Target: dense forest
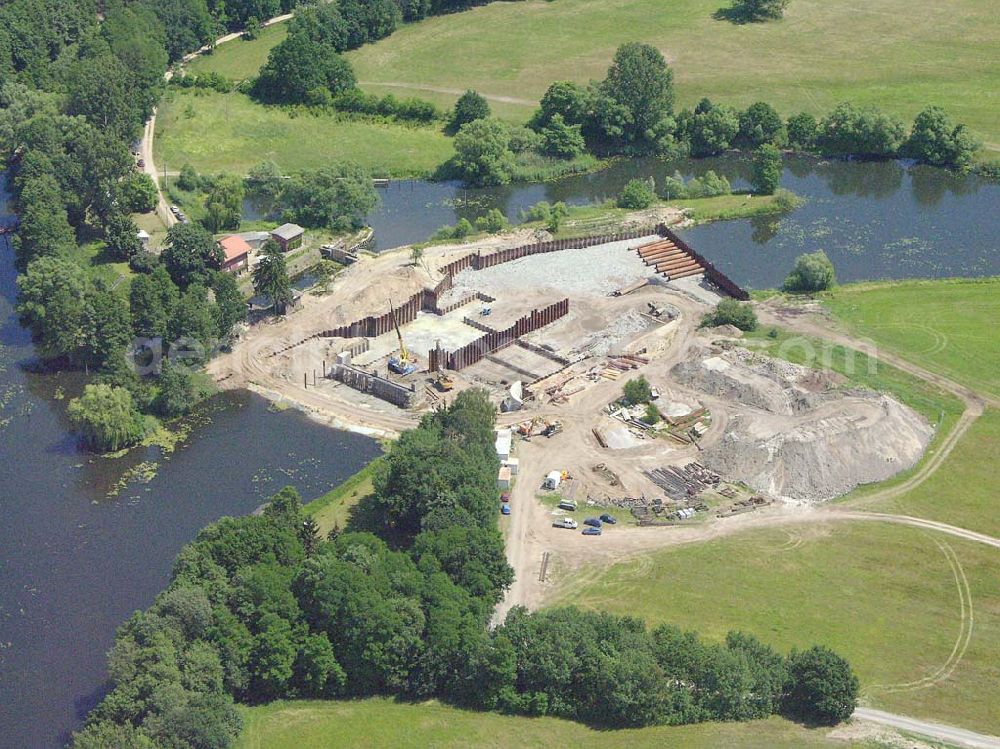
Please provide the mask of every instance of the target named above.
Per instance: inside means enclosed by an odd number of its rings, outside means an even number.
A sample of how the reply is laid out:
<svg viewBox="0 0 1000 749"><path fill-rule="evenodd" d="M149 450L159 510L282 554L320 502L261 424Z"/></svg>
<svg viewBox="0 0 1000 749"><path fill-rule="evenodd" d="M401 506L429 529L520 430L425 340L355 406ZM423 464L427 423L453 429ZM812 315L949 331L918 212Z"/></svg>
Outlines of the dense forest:
<svg viewBox="0 0 1000 749"><path fill-rule="evenodd" d="M295 2L273 0L111 0L15 0L0 6L0 151L5 157L19 223L13 244L20 273L17 313L35 340L37 353L49 366L87 368L94 380L68 410L86 445L96 450L120 449L139 441L147 429L143 414L175 416L185 413L199 397L192 370L229 342L234 326L245 318L245 303L233 277L220 272L221 255L208 229L182 224L171 228L165 248L159 258L143 251L132 214L152 211L158 198L153 180L137 170L130 149L161 94L167 65L231 28L290 9ZM128 264L134 275L125 285L93 273L81 259L81 247L100 243L108 260Z"/></svg>
<svg viewBox="0 0 1000 749"><path fill-rule="evenodd" d="M487 630L487 620L513 579L496 522L494 408L484 390L462 392L450 407L425 416L418 428L403 434L380 464L373 495L361 501L348 528L321 539L293 489L281 490L258 517L225 518L206 528L176 558L170 585L147 611L133 615L120 629L108 660L111 689L73 741L75 749L122 748L220 749L231 745L242 725L235 703L255 704L280 698L394 695L404 699L440 698L457 705L531 715L556 715L607 728L757 718L780 712L812 722L834 723L851 715L859 686L846 661L821 646L783 656L749 635L731 632L723 644L704 643L696 634L665 625L649 631L642 621L568 607L532 613L516 608L501 627Z"/></svg>

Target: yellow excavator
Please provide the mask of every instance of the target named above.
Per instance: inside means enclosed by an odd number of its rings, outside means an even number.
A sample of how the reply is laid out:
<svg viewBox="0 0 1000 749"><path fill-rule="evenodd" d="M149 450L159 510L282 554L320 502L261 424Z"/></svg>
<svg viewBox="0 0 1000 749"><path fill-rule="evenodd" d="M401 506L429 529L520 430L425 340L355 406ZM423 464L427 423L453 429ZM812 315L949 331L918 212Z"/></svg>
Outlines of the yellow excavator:
<svg viewBox="0 0 1000 749"><path fill-rule="evenodd" d="M418 367L416 360L407 350L403 341L398 323L392 303L390 298L389 303L390 313L398 340L399 344L399 353L390 357L388 363L389 369L393 372L400 375L409 375L416 371Z"/></svg>

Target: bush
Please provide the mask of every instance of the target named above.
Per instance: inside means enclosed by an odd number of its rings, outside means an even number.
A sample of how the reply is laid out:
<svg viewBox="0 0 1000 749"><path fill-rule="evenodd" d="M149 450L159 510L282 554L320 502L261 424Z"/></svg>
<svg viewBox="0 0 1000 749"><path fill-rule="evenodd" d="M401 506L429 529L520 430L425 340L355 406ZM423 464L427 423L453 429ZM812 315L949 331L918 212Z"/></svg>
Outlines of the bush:
<svg viewBox="0 0 1000 749"><path fill-rule="evenodd" d="M617 207L636 210L648 208L655 200L655 195L648 182L638 179L634 179L629 181L623 189L617 201Z"/></svg>
<svg viewBox="0 0 1000 749"><path fill-rule="evenodd" d="M830 289L835 283L835 271L832 263L823 251L820 250L814 253L800 255L797 259L793 269L786 278L783 285L784 291L797 292L816 292Z"/></svg>
<svg viewBox="0 0 1000 749"><path fill-rule="evenodd" d="M628 381L623 387L623 391L624 399L628 405L634 405L642 403L649 403L652 399L652 389L649 383L644 376L640 375L638 378Z"/></svg>
<svg viewBox="0 0 1000 749"><path fill-rule="evenodd" d="M732 325L744 331L753 331L757 325L757 317L750 303L745 303L728 297L721 300L714 311L705 315L701 323L701 327L712 327L722 325Z"/></svg>
<svg viewBox="0 0 1000 749"><path fill-rule="evenodd" d="M815 646L803 652L793 651L788 658L790 689L785 701L785 709L793 716L814 723L832 725L848 719L853 714L859 693L859 682L848 662L826 647Z"/></svg>
<svg viewBox="0 0 1000 749"><path fill-rule="evenodd" d="M181 166L180 172L175 182L176 187L185 191L194 191L198 189L200 184L199 175L193 166L189 163L186 163Z"/></svg>
<svg viewBox="0 0 1000 749"><path fill-rule="evenodd" d="M658 409L653 403L648 403L645 413L642 420L649 425L654 425L660 422L662 418Z"/></svg>
<svg viewBox="0 0 1000 749"><path fill-rule="evenodd" d="M716 16L738 23L746 23L780 19L783 15L784 10L788 4L789 0L734 0L729 8L721 9Z"/></svg>
<svg viewBox="0 0 1000 749"><path fill-rule="evenodd" d="M506 230L509 226L505 216L499 209L491 209L488 213L477 218L475 222L476 228L480 231L491 233L497 233Z"/></svg>

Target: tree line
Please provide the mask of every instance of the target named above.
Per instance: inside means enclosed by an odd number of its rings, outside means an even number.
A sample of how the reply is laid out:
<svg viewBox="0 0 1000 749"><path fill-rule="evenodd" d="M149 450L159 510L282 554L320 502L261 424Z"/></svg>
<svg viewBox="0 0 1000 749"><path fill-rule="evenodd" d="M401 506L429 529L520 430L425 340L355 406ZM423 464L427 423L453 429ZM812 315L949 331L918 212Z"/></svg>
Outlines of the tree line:
<svg viewBox="0 0 1000 749"><path fill-rule="evenodd" d="M223 519L207 527L177 555L169 585L148 610L133 615L119 630L108 660L111 689L73 740L75 749L109 746L184 749L220 749L232 745L242 725L234 703L255 704L281 698L323 698L395 695L408 699L440 698L456 705L530 715L556 715L608 728L764 717L778 711L810 721L837 722L852 712L859 685L846 661L820 646L783 656L749 635L731 633L723 644L706 644L696 634L665 625L649 630L641 621L567 607L532 613L517 608L492 632L485 625L513 578L497 526L495 411L484 390L459 393L452 405L425 416L418 428L404 433L379 463L372 496L362 500L348 530L334 529L324 540L291 488L277 493L261 515Z"/></svg>
<svg viewBox="0 0 1000 749"><path fill-rule="evenodd" d="M556 81L547 90L527 125L539 140L534 147L553 157L572 158L586 151L601 155L714 156L732 148L758 152L763 185L774 180L775 155L781 147L835 157L885 158L906 157L930 165L967 169L980 145L964 124L955 124L940 107L930 106L920 112L909 128L898 118L874 108L842 103L821 119L805 112L783 119L769 103L756 102L743 111L704 98L692 109L675 110L673 72L655 46L630 42L619 47L604 80L584 86L570 81ZM470 91L457 102L451 123L456 132L454 165L459 176L473 184L501 184L510 180L512 162L517 149L512 146L511 126L491 117L485 99Z"/></svg>
<svg viewBox="0 0 1000 749"><path fill-rule="evenodd" d="M200 226L173 226L160 259L143 252L132 214L153 211L158 196L152 179L137 171L129 146L139 134L162 91L166 64L214 39L221 31L292 9L296 0L141 0L137 2L81 0L13 0L0 6L0 150L5 156L18 224L13 243L19 275L17 313L32 335L41 358L50 366L86 368L94 377L81 396L70 403L69 416L88 446L96 450L121 449L141 439L147 427L144 414L175 416L186 412L202 392L189 371L227 341L247 311L234 278L220 272L221 254L210 234ZM112 282L81 264L78 245L98 242L110 260L127 263L136 275L126 283ZM209 200L209 226L232 222L231 193L223 180Z"/></svg>

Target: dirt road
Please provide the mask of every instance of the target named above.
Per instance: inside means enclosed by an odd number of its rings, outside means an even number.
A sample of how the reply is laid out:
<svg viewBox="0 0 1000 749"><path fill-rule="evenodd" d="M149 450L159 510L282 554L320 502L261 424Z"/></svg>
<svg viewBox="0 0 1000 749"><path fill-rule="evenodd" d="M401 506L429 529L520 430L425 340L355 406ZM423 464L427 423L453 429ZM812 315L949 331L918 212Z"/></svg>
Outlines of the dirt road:
<svg viewBox="0 0 1000 749"><path fill-rule="evenodd" d="M852 718L867 721L909 732L964 749L1000 749L1000 738L941 724L898 715L869 708L856 708Z"/></svg>
<svg viewBox="0 0 1000 749"><path fill-rule="evenodd" d="M359 85L377 86L447 94L461 96L465 90L419 84L399 82L364 81L359 81ZM534 106L538 104L537 100L490 94L480 92L481 96L490 101L528 106Z"/></svg>
<svg viewBox="0 0 1000 749"><path fill-rule="evenodd" d="M520 470L515 511L521 513L521 521L511 523L506 529L508 557L518 579L496 611L498 620L514 606L538 607L552 589L538 580L537 570L543 553L548 552L563 571L595 563L600 565L674 545L704 541L752 529L804 523L852 521L885 522L916 527L1000 549L1000 539L963 528L915 517L830 505L776 505L768 509L698 525L653 528L619 527L600 537L593 538L551 527L551 517L533 495L547 470L575 467L602 460L600 451L588 429L594 420L572 415L594 413L601 403L610 400L621 385L610 382L597 385L573 403L573 414L552 413L565 421L565 432L541 447L519 443ZM866 496L866 501L891 498L912 490L936 472L984 409L983 396L943 376L928 371L889 352L874 351L869 354L959 397L966 406L962 416L933 454L925 458L916 471L904 481ZM764 306L760 314L763 324L775 324L815 338L858 349L860 343L804 315L790 314ZM681 301L686 319L665 354L639 371L652 378L683 358L691 344L697 312L693 302ZM638 459L615 457L618 463L644 460L641 454ZM521 488L523 483L530 483L528 491Z"/></svg>
<svg viewBox="0 0 1000 749"><path fill-rule="evenodd" d="M178 221L169 209L169 205L163 193L154 159L154 143L157 109L154 108L149 119L145 124L139 148L140 157L144 161L143 171L151 177L157 188L158 198L156 209L157 215L168 229ZM234 32L220 37L211 45L206 45L197 50L186 55L182 59L183 64L189 62L210 49L241 37L243 32ZM294 15L289 13L275 17L263 23L264 27L290 19ZM167 70L164 75L165 80L169 81L173 76L174 70Z"/></svg>

